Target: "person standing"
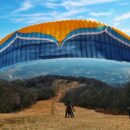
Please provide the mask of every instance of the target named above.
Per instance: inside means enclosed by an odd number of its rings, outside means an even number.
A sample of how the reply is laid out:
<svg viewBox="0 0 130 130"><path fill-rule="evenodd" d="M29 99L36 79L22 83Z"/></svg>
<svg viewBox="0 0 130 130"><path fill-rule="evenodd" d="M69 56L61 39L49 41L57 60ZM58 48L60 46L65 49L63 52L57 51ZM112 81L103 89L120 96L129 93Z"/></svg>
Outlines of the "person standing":
<svg viewBox="0 0 130 130"><path fill-rule="evenodd" d="M73 106L74 105L72 105L70 100L69 99L65 105L66 105L65 116L65 118L70 118L68 117L74 118L74 114L75 110Z"/></svg>

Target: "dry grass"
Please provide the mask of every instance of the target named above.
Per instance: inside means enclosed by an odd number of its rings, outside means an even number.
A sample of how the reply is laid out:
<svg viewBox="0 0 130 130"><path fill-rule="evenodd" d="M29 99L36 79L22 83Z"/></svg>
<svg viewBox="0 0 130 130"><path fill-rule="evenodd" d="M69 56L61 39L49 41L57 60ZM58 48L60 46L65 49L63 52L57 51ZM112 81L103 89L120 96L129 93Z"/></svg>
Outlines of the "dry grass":
<svg viewBox="0 0 130 130"><path fill-rule="evenodd" d="M56 97L52 99L44 101L40 101L33 105L31 107L20 112L8 114L0 114L0 130L130 130L130 120L128 116L112 115L108 115L101 113L95 112L95 111L82 108L78 107L75 107L76 112L75 113L75 117L74 119L68 118L64 118L64 115L65 107L62 103L58 103L59 99L63 96L64 96L65 91L74 86L78 86L77 82L75 82L76 85L70 83L68 89L66 86L62 86L61 90L59 85L61 81L56 82L57 89L56 87Z"/></svg>
<svg viewBox="0 0 130 130"><path fill-rule="evenodd" d="M38 102L30 108L27 109L20 112L8 114L0 114L0 130L130 130L130 120L127 116L111 115L106 115L102 113L98 113L92 110L76 107L75 110L76 108L75 118L73 119L69 118L69 119L64 118L64 113L65 107L64 105L60 103L56 103L55 116L52 116L51 113L51 107L53 100L51 99L52 100L40 101Z"/></svg>

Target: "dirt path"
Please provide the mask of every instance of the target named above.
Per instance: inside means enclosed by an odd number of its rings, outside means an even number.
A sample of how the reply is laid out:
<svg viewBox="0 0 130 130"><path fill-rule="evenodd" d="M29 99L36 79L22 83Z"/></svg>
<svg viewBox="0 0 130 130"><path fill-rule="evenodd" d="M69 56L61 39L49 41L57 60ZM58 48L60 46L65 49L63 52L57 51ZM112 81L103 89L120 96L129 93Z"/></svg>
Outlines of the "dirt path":
<svg viewBox="0 0 130 130"><path fill-rule="evenodd" d="M112 115L107 115L102 113L98 113L92 110L85 109L83 108L75 107L76 112L75 113L75 118L73 119L69 118L69 119L64 118L64 114L65 106L61 103L56 103L56 107L55 111L56 115L54 116L51 115L51 110L52 100L48 100L44 101L40 101L38 102L30 108L27 109L17 113L5 114L0 114L0 130L130 130L130 119L128 119L128 116L122 116L116 115L118 116Z"/></svg>

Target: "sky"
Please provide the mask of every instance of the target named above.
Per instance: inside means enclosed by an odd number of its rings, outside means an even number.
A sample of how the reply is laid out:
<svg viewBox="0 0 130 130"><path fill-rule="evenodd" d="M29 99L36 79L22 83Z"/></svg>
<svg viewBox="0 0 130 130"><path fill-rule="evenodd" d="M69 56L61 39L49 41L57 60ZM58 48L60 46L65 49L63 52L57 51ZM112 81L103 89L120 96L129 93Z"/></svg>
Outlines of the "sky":
<svg viewBox="0 0 130 130"><path fill-rule="evenodd" d="M118 27L116 28L120 29L129 35L130 35L130 0L0 0L0 39L4 38L4 37L12 32L24 27L34 24L42 23L44 22L61 20L70 19L83 19L88 20L86 19L92 20L96 20L100 22L102 22L111 26Z"/></svg>

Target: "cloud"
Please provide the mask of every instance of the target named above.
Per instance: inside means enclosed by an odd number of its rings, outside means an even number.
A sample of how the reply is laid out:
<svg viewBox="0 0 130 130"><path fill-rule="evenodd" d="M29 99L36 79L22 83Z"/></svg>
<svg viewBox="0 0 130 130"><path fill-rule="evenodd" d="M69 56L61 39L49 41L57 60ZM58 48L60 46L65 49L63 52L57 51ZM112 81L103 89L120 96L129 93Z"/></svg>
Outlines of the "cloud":
<svg viewBox="0 0 130 130"><path fill-rule="evenodd" d="M27 0L25 0L19 8L12 12L15 13L28 10L34 6L32 2L33 1Z"/></svg>
<svg viewBox="0 0 130 130"><path fill-rule="evenodd" d="M130 18L130 12L126 13L125 13L119 16L115 17L115 19L113 20L118 21L122 21Z"/></svg>
<svg viewBox="0 0 130 130"><path fill-rule="evenodd" d="M122 29L124 32L129 33L130 33L130 29Z"/></svg>
<svg viewBox="0 0 130 130"><path fill-rule="evenodd" d="M37 23L47 21L66 19L81 18L85 18L85 20L88 13L89 9L87 6L97 4L112 2L117 1L115 0L93 0L89 1L85 0L46 0L48 1L42 0L24 0L20 7L13 12L13 17L12 15L11 20L15 22L32 23ZM108 15L111 13L109 12L100 12L96 15L95 13L97 12L93 12L92 11L91 16L103 16ZM24 12L25 14L24 10L25 11L28 11L29 9L34 8L33 12L35 12L31 14L27 14L27 12L25 16ZM35 11L35 8L38 9L38 6L41 10L41 12L45 12L46 13L40 13ZM21 12L24 14L21 14L18 15L19 12ZM46 11L45 10L46 8Z"/></svg>
<svg viewBox="0 0 130 130"><path fill-rule="evenodd" d="M77 7L86 6L98 4L104 3L113 2L117 0L76 0L78 1L74 0L69 1L71 0L63 0L65 1L61 4L67 8L70 7Z"/></svg>
<svg viewBox="0 0 130 130"><path fill-rule="evenodd" d="M24 14L16 15L14 18L10 19L16 23L20 23L19 22L30 24L37 23L43 21L48 21L49 19L50 14L48 12L47 14L41 13L34 13L30 14Z"/></svg>
<svg viewBox="0 0 130 130"><path fill-rule="evenodd" d="M47 10L45 14L43 13L38 13L38 12L31 14L26 15L22 15L16 16L16 17L11 20L14 20L16 22L22 22L33 23L37 23L52 20L70 19L77 18L85 18L85 16L88 12L89 10L87 6L97 4L112 2L117 1L115 0L93 0L89 1L85 0L51 0L46 1L42 0L26 0L22 3L21 7L14 11L16 12L14 13L29 10L31 8L35 6L42 6L48 8L50 8L50 10ZM96 15L96 12L91 12L91 16L97 16L96 17L109 15L112 13L110 12L100 12Z"/></svg>
<svg viewBox="0 0 130 130"><path fill-rule="evenodd" d="M120 5L125 6L125 5L129 5L129 3L123 2L125 3L120 3Z"/></svg>
<svg viewBox="0 0 130 130"><path fill-rule="evenodd" d="M115 22L112 24L112 25L116 27L119 27L121 24L121 22L119 21Z"/></svg>
<svg viewBox="0 0 130 130"><path fill-rule="evenodd" d="M82 7L86 7L90 5L100 4L105 3L114 2L118 0L89 0L91 1L85 0L49 0L43 3L42 1L43 4L42 5L47 7L50 8L55 8L53 9L58 8L60 8L58 7L64 8L69 10L73 8L79 9L79 6L81 8Z"/></svg>
<svg viewBox="0 0 130 130"><path fill-rule="evenodd" d="M60 3L52 2L53 1L49 1L45 3L44 2L44 6L48 7L49 8L53 8L51 9L59 7L62 5Z"/></svg>
<svg viewBox="0 0 130 130"><path fill-rule="evenodd" d="M112 14L112 12L110 11L108 12L90 12L89 14L92 16L97 17L104 16L108 16Z"/></svg>
<svg viewBox="0 0 130 130"><path fill-rule="evenodd" d="M82 9L78 10L72 9L73 10L62 11L64 12L59 11L55 11L43 13L39 12L40 13L23 14L16 15L15 17L10 20L12 20L17 23L19 22L23 22L28 24L32 24L37 23L44 22L57 20L68 19L72 19L76 17L76 18L84 18L83 17L82 15L79 15L83 13L83 12L87 12L89 10L87 9ZM78 15L79 13L78 17L77 16L77 13Z"/></svg>
<svg viewBox="0 0 130 130"><path fill-rule="evenodd" d="M90 17L88 17L87 20L97 21L97 19Z"/></svg>

